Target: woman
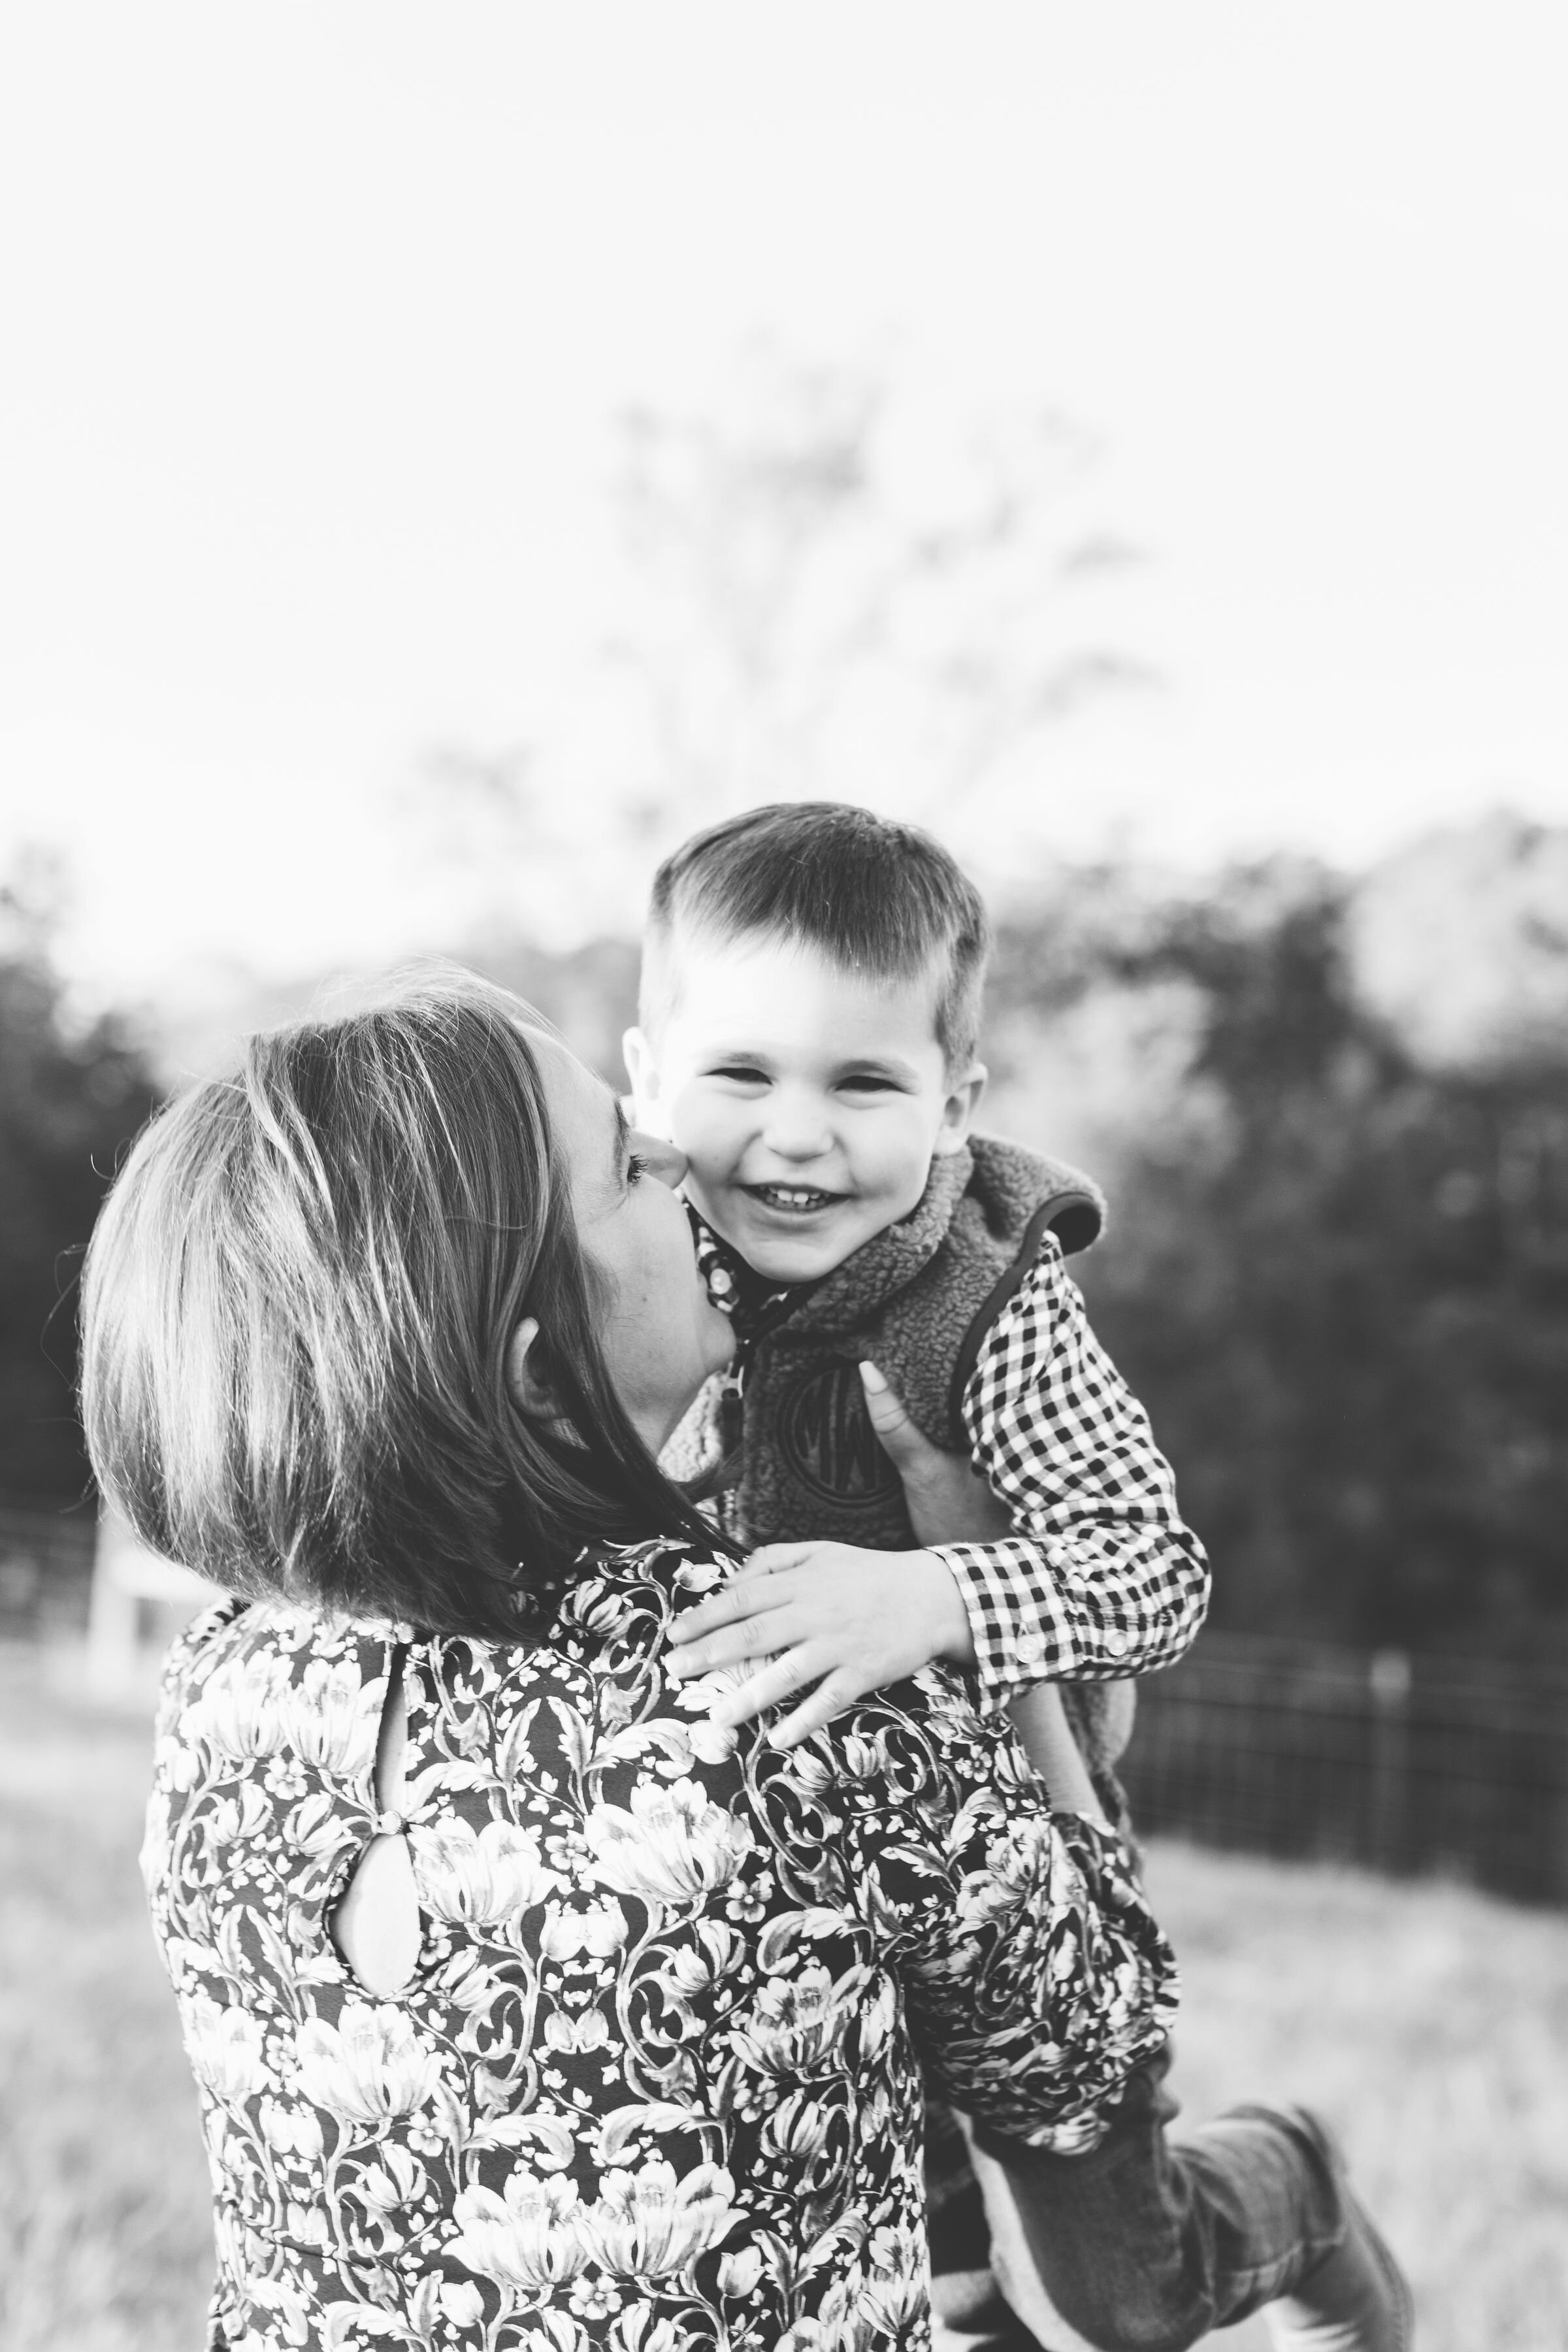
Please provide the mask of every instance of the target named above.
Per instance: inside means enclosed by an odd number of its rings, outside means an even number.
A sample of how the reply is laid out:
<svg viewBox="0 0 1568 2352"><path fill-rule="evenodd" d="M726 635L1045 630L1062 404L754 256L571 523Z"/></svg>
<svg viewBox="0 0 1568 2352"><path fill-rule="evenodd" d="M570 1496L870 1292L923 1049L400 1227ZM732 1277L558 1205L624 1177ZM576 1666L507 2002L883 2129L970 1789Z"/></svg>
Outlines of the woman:
<svg viewBox="0 0 1568 2352"><path fill-rule="evenodd" d="M627 1134L613 1097L510 1000L472 985L416 988L373 1013L251 1041L240 1077L184 1097L136 1145L99 1222L84 1281L84 1401L97 1475L145 1540L237 1593L176 1644L167 1674L143 1865L200 2091L218 2206L212 2347L546 2347L560 2352L920 2345L927 2325L916 2042L944 2094L984 2126L1049 2150L1083 2146L1093 2110L1168 2029L1173 1966L1114 1838L1074 1814L1048 1815L1007 1731L980 1723L957 1679L927 1673L787 1752L708 1721L712 1689L664 1677L668 1626L726 1571L711 1528L659 1475L654 1456L730 1342L699 1281L670 1150Z"/></svg>

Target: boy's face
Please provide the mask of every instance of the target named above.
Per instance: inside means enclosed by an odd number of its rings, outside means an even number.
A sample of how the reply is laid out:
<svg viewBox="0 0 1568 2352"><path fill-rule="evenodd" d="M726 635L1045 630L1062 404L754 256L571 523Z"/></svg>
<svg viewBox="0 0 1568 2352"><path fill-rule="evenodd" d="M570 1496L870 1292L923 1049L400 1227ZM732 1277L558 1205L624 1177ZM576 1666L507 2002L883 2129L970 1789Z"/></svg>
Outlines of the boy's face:
<svg viewBox="0 0 1568 2352"><path fill-rule="evenodd" d="M687 1189L697 1208L761 1276L782 1284L814 1280L832 1270L876 1234L907 1215L922 1196L933 1156L961 1149L986 1076L979 1064L951 1075L935 1032L935 977L897 982L847 974L818 951L758 937L727 943L677 939L670 947L674 1003L655 1039L632 1030L625 1042L639 1125L673 1141L689 1160Z"/></svg>

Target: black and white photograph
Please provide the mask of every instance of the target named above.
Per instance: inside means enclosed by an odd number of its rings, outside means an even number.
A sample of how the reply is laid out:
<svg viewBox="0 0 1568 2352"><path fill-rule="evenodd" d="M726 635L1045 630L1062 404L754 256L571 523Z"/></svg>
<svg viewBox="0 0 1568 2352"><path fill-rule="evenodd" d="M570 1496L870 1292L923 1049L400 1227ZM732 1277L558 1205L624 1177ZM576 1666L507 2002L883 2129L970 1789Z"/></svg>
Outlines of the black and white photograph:
<svg viewBox="0 0 1568 2352"><path fill-rule="evenodd" d="M1568 2352L1568 21L1544 0L971 0L661 1L56 2L0 23L0 2352Z"/></svg>

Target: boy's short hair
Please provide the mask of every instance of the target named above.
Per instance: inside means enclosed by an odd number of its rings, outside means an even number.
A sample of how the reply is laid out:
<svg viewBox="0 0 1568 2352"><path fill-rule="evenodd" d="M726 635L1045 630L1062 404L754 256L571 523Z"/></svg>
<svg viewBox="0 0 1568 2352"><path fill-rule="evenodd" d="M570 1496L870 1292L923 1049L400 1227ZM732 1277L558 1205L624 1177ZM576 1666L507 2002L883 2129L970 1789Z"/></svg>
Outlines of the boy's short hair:
<svg viewBox="0 0 1568 2352"><path fill-rule="evenodd" d="M968 1063L975 1050L991 928L981 896L943 847L923 830L843 803L773 803L744 812L693 836L664 861L654 878L645 947L638 1018L652 1036L679 998L676 934L684 930L723 944L756 936L816 948L846 971L906 981L931 970L939 975L934 1026L950 1071Z"/></svg>

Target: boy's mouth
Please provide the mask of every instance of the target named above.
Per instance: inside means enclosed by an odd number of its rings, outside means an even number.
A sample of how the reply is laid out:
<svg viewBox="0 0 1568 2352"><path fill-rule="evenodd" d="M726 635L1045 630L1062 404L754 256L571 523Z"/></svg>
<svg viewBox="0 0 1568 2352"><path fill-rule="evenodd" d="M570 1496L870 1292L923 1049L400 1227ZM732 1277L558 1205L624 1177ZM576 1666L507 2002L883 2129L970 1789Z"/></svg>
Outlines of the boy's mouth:
<svg viewBox="0 0 1568 2352"><path fill-rule="evenodd" d="M807 1187L770 1184L742 1186L748 1195L770 1210L784 1214L806 1215L832 1206L842 1197L836 1193Z"/></svg>

